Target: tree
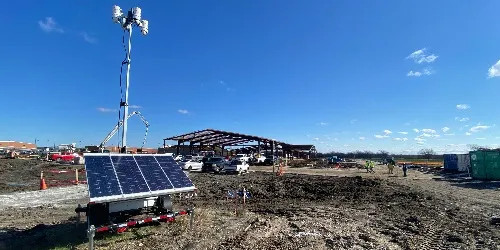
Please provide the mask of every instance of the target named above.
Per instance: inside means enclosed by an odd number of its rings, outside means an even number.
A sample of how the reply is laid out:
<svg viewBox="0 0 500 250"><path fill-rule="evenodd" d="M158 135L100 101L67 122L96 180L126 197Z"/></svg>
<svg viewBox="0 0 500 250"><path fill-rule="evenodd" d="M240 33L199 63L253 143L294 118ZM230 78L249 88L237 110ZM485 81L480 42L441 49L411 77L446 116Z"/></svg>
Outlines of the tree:
<svg viewBox="0 0 500 250"><path fill-rule="evenodd" d="M423 156L423 157L428 160L427 161L432 158L435 154L434 150L429 148L430 149L421 149L419 152L419 154Z"/></svg>

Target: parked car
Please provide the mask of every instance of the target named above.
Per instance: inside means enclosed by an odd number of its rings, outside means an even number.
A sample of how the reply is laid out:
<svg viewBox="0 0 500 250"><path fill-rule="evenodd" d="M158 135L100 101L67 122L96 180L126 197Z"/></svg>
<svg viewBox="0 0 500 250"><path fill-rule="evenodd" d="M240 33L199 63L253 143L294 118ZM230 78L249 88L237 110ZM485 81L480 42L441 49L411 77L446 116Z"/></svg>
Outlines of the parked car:
<svg viewBox="0 0 500 250"><path fill-rule="evenodd" d="M197 154L192 154L191 159L197 161L203 161L201 160L205 157L203 155Z"/></svg>
<svg viewBox="0 0 500 250"><path fill-rule="evenodd" d="M237 154L235 158L234 159L242 161L249 162L250 158L251 157L246 154Z"/></svg>
<svg viewBox="0 0 500 250"><path fill-rule="evenodd" d="M263 164L267 166L272 165L278 161L278 159L275 155L274 157L272 156L268 156L270 157L266 157L266 159L265 159Z"/></svg>
<svg viewBox="0 0 500 250"><path fill-rule="evenodd" d="M247 162L239 160L232 160L230 163L225 165L224 168L224 172L229 173L237 173L239 174L244 173L248 173L249 169L249 166Z"/></svg>
<svg viewBox="0 0 500 250"><path fill-rule="evenodd" d="M227 163L227 161L222 157L211 157L204 163L203 164L202 168L202 172L214 172L218 173L222 171Z"/></svg>
<svg viewBox="0 0 500 250"><path fill-rule="evenodd" d="M180 163L179 161L179 166L180 164L183 170L194 171L201 171L202 169L203 163L198 161L191 160L187 160L188 159L184 160L183 159Z"/></svg>

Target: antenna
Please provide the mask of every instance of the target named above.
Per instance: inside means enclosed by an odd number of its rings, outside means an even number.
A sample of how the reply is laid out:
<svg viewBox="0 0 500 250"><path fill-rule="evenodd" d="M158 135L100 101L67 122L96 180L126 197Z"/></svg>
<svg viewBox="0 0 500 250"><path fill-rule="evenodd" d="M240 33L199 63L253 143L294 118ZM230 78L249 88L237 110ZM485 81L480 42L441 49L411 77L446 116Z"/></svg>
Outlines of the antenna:
<svg viewBox="0 0 500 250"><path fill-rule="evenodd" d="M120 108L124 106L123 123L122 144L121 153L127 153L127 130L128 126L127 122L128 112L128 96L130 73L130 64L131 42L132 30L133 26L141 28L141 32L144 36L148 34L148 20L141 20L142 16L141 17L142 12L139 7L135 7L128 11L127 15L125 15L120 7L115 4L112 8L112 19L114 23L120 24L122 28L128 32L129 36L128 43L128 47L126 59L122 64L127 64L126 81L125 101L120 103Z"/></svg>

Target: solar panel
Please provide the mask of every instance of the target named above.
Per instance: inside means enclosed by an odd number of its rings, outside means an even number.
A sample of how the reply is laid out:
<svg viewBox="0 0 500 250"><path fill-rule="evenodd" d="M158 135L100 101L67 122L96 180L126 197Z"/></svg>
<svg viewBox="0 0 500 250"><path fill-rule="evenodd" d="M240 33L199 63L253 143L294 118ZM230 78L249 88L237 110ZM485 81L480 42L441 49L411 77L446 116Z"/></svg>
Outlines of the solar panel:
<svg viewBox="0 0 500 250"><path fill-rule="evenodd" d="M105 202L140 198L184 192L195 191L195 186L170 155L164 155L146 154L142 155L120 154L98 153L89 153L84 155L85 159L85 166L87 173L87 181L89 188L89 192L90 202Z"/></svg>

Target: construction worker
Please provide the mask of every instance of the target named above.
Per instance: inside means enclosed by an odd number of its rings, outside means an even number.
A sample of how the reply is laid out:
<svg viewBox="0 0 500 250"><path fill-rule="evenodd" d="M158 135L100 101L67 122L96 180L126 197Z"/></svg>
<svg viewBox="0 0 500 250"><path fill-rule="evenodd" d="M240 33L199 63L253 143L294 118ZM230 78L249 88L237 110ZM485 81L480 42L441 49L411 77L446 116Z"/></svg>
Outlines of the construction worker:
<svg viewBox="0 0 500 250"><path fill-rule="evenodd" d="M395 162L392 160L388 162L388 166L389 174L393 174L393 171L395 166Z"/></svg>
<svg viewBox="0 0 500 250"><path fill-rule="evenodd" d="M367 165L365 165L367 173L371 171L369 170L370 168L370 163L367 159L365 164Z"/></svg>
<svg viewBox="0 0 500 250"><path fill-rule="evenodd" d="M402 168L404 176L405 177L407 177L407 167L406 163L403 163L403 167Z"/></svg>

